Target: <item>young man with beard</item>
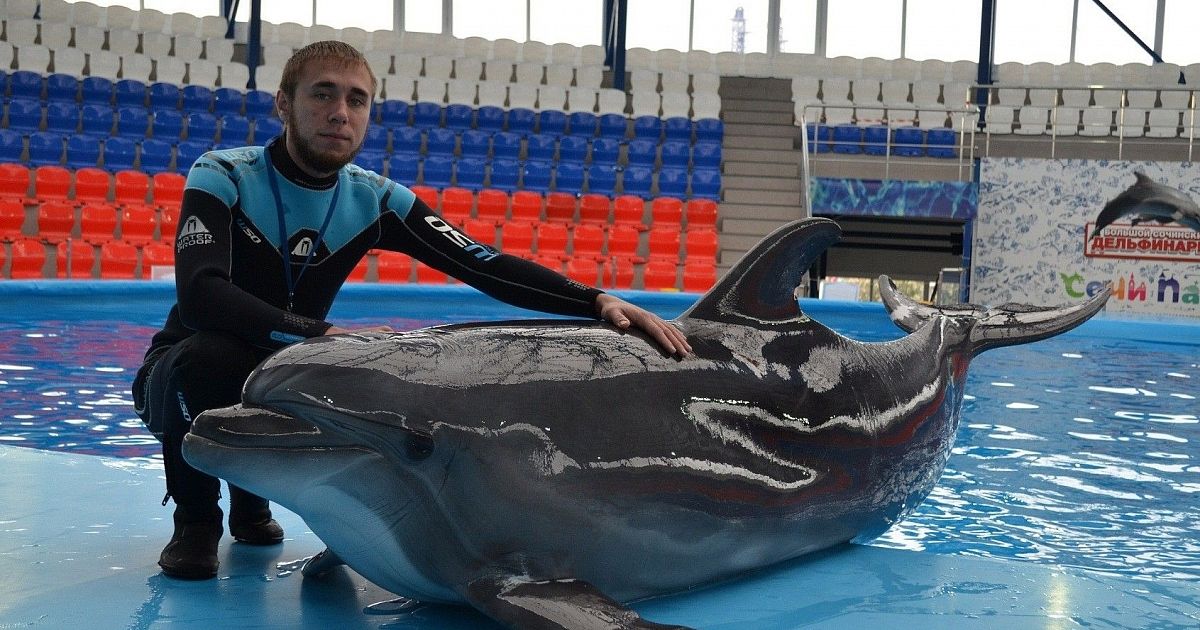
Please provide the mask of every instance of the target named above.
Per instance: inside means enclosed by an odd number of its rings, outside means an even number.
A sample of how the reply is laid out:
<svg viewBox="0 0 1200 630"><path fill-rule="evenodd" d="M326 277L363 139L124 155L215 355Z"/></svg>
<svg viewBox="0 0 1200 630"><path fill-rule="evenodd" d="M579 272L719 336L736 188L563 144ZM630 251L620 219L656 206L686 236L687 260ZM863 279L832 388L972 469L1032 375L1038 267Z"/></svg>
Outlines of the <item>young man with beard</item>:
<svg viewBox="0 0 1200 630"><path fill-rule="evenodd" d="M165 575L193 579L213 578L218 570L217 548L223 532L219 480L192 468L181 456L182 441L193 419L205 410L238 403L245 378L272 351L308 337L349 332L324 320L341 285L370 248L401 251L498 299L522 307L571 316L602 318L621 328L639 327L671 354L691 352L682 333L652 313L532 263L469 240L428 208L407 187L351 164L365 138L377 82L361 53L347 44L323 40L297 51L285 65L275 103L286 131L265 146L213 151L199 158L188 174L176 242L177 299L162 330L155 335L133 385L135 409L163 445L168 498L175 501L173 536L158 561ZM265 500L230 484L229 533L242 542L261 545L279 544L284 535Z"/></svg>

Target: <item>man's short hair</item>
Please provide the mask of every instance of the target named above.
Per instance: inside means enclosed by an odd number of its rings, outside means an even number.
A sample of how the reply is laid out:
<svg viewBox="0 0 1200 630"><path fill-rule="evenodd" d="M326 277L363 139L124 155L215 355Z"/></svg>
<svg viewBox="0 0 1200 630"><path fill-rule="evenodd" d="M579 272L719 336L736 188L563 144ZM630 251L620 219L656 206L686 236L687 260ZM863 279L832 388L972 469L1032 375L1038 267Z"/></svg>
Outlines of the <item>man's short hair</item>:
<svg viewBox="0 0 1200 630"><path fill-rule="evenodd" d="M343 42L331 40L313 42L295 52L288 60L283 69L279 85L280 90L290 99L294 98L301 72L307 63L314 60L332 60L341 62L345 67L360 65L366 69L372 81L371 93L374 98L378 88L378 82L366 59L359 51L349 44Z"/></svg>

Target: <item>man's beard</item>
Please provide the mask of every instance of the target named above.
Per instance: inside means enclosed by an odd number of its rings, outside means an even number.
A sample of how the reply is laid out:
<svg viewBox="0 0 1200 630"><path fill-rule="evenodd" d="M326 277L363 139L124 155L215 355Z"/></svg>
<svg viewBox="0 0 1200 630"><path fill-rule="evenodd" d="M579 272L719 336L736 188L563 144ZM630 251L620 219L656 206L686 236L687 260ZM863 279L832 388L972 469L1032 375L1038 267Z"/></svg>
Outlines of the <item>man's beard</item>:
<svg viewBox="0 0 1200 630"><path fill-rule="evenodd" d="M361 150L365 142L365 136L358 145L353 148L345 158L334 157L326 153L321 153L315 150L307 139L301 137L297 134L293 134L291 140L298 153L299 162L320 173L333 173L352 161ZM293 130L298 128L294 110L288 115L288 128Z"/></svg>

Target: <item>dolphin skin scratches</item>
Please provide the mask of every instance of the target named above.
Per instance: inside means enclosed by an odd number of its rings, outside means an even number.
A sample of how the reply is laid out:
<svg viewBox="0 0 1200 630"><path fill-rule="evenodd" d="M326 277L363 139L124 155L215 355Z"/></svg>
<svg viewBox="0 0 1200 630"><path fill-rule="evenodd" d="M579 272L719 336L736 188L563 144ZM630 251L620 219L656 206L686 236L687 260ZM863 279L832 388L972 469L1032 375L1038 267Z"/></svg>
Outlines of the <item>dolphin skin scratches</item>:
<svg viewBox="0 0 1200 630"><path fill-rule="evenodd" d="M411 599L469 604L511 629L663 628L623 605L631 601L681 591L850 541L868 541L899 521L927 496L943 471L958 428L969 360L984 350L1051 337L1081 324L1105 306L1108 291L1077 305L1049 308L1009 305L990 310L971 305L936 308L912 302L881 277L881 293L895 323L911 334L895 341L865 344L842 336L801 313L795 292L804 274L841 233L834 221L816 218L790 223L765 238L674 323L687 334L695 353L683 359L666 356L647 338L592 321L536 320L452 325L398 333L320 337L288 347L266 360L247 381L242 404L201 414L184 442L184 455L193 465L279 503L300 515L329 548L306 567L307 580L343 562L376 585Z"/></svg>

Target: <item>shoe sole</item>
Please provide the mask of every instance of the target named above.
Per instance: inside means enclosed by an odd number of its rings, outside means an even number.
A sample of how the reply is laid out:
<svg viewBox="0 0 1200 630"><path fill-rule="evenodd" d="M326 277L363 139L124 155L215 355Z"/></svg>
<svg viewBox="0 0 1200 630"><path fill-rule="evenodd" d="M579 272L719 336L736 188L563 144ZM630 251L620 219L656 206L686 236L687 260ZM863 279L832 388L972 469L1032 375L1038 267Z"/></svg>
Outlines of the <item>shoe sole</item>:
<svg viewBox="0 0 1200 630"><path fill-rule="evenodd" d="M161 573L167 576L178 579L194 581L211 579L217 577L217 570L192 570L172 568L160 564Z"/></svg>

